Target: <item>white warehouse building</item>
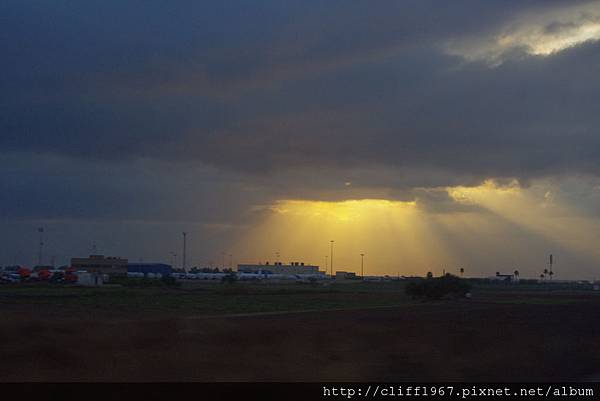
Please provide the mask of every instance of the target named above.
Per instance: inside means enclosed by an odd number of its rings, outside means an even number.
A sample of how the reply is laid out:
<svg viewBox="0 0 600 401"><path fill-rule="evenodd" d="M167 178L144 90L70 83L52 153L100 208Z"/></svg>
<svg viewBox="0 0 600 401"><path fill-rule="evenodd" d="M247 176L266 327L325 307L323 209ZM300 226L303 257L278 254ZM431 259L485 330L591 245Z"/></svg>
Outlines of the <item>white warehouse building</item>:
<svg viewBox="0 0 600 401"><path fill-rule="evenodd" d="M239 273L258 273L287 274L291 274L295 275L302 274L319 274L319 266L313 265L307 265L302 262L290 262L290 264L284 264L281 262L276 262L272 265L267 262L264 264L238 264L237 269Z"/></svg>

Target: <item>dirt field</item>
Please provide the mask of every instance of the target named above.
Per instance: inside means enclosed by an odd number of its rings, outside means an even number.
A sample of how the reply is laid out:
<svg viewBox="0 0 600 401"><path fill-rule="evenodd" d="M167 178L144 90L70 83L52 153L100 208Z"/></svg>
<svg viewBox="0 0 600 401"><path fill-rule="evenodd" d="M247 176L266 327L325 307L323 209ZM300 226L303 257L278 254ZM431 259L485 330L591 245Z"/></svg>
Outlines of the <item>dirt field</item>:
<svg viewBox="0 0 600 401"><path fill-rule="evenodd" d="M64 299L40 302L38 297L30 299L18 290L0 290L0 305L4 311L0 326L0 381L400 381L404 380L534 381L587 380L600 378L600 296L594 292L536 291L475 291L473 300L426 303L407 300L398 289L384 290L360 287L339 292L301 295L329 299L329 303L318 306L358 307L348 299L360 300L384 298L389 306L372 301L368 309L304 312L291 312L230 307L217 313L205 305L199 309L166 309L158 303L153 307L145 305L143 313L125 312L111 316L102 305L70 306ZM311 305L306 301L302 309Z"/></svg>

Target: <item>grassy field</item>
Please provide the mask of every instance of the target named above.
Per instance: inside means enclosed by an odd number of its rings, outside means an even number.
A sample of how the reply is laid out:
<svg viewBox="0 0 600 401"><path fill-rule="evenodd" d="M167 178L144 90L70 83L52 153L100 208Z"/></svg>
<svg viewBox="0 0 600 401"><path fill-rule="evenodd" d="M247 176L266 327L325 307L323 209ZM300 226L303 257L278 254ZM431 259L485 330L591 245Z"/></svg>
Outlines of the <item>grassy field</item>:
<svg viewBox="0 0 600 401"><path fill-rule="evenodd" d="M190 281L178 287L136 287L110 286L91 288L34 283L25 285L17 284L0 286L0 306L5 314L28 312L40 317L47 315L66 318L152 316L210 315L340 309L354 309L380 307L399 307L419 304L423 301L413 301L404 294L404 282L301 283L250 282L226 284L215 282ZM474 299L462 302L480 303L484 302L522 304L567 304L596 299L595 293L585 287L532 285L513 286L509 285L479 285L473 287Z"/></svg>
<svg viewBox="0 0 600 401"><path fill-rule="evenodd" d="M64 287L52 285L13 285L0 287L0 305L6 313L14 312L19 313L28 310L41 316L45 313L53 316L81 318L92 314L97 317L128 317L134 315L148 315L225 314L309 310L364 308L386 306L400 306L411 302L404 293L403 283L354 283L331 285L295 283L242 283L226 284L206 282L189 282L178 288L134 288L114 287L94 288Z"/></svg>
<svg viewBox="0 0 600 401"><path fill-rule="evenodd" d="M475 285L472 299L425 302L412 300L405 295L403 283L352 283L332 285L244 283L228 284L194 282L178 288L82 288L41 285L0 286L0 305L3 315L0 325L0 381L42 380L65 381L377 381L427 380L526 381L600 380L600 325L596 318L600 309L600 294L584 287Z"/></svg>

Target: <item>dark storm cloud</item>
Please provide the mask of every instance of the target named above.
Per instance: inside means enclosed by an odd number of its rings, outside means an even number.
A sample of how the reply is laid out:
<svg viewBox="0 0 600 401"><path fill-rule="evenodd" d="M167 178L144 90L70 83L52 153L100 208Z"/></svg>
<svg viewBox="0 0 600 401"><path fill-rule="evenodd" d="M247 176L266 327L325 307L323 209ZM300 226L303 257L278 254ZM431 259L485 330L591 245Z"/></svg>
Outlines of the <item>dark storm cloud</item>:
<svg viewBox="0 0 600 401"><path fill-rule="evenodd" d="M0 220L74 220L126 222L148 221L157 223L183 221L196 224L249 224L257 215L243 207L248 204L260 203L272 193L260 193L244 184L239 178L217 172L213 169L187 165L175 174L170 165L146 159L133 162L98 163L47 156L32 157L22 154L10 154L0 157L2 176L0 183Z"/></svg>
<svg viewBox="0 0 600 401"><path fill-rule="evenodd" d="M224 129L207 136L191 133L187 139L190 145L199 144L197 157L227 167L256 170L308 167L312 165L346 167L364 164L383 164L400 168L413 167L446 169L461 174L477 173L481 176L526 178L566 172L598 173L599 139L596 131L599 121L594 105L598 103L599 83L592 66L598 65L600 45L590 43L547 59L528 57L491 69L482 64L459 66L457 61L441 57L428 57L411 71L402 74L403 64L412 62L420 56L412 54L408 59L398 57L385 68L364 66L305 81L306 86L293 92L283 88L275 95L283 105L291 103L293 111L271 114L259 111L238 127ZM410 82L402 81L408 75Z"/></svg>
<svg viewBox="0 0 600 401"><path fill-rule="evenodd" d="M106 217L111 216L169 216L177 197L198 203L198 219L216 219L216 210L237 209L244 202L264 203L274 198L313 198L318 195L331 199L367 195L414 199L413 189L476 184L486 178L516 177L521 180L563 173L598 173L600 143L597 135L600 44L588 42L548 57L531 56L518 47L508 52L503 63L493 68L483 61L470 61L444 51L445 42L492 33L518 15L566 6L559 1L454 2L451 7L420 0L375 5L371 1L210 2L41 2L5 1L0 6L0 50L5 61L0 68L0 148L4 154L19 154L15 172L2 171L4 216ZM150 176L131 166L137 159L166 166L161 173ZM66 166L50 176L41 155L53 154ZM549 33L573 28L568 22L556 20L543 25ZM248 194L228 205L219 202L229 192ZM127 199L137 199L146 206L119 207ZM34 200L44 193L44 205Z"/></svg>

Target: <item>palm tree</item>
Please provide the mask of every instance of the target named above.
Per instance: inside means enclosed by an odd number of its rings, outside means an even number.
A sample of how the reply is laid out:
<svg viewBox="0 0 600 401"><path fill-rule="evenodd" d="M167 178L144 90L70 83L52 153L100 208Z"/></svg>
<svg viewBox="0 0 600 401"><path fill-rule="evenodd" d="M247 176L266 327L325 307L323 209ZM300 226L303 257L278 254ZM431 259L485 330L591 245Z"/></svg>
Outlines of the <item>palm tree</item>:
<svg viewBox="0 0 600 401"><path fill-rule="evenodd" d="M551 280L553 275L554 274L552 270L550 270L548 274L549 274L550 278Z"/></svg>
<svg viewBox="0 0 600 401"><path fill-rule="evenodd" d="M460 272L461 278L463 276L464 272L464 268L460 268Z"/></svg>
<svg viewBox="0 0 600 401"><path fill-rule="evenodd" d="M540 279L543 280L545 276L544 274L540 274Z"/></svg>
<svg viewBox="0 0 600 401"><path fill-rule="evenodd" d="M517 270L514 271L514 276L518 277L519 275L519 271Z"/></svg>

